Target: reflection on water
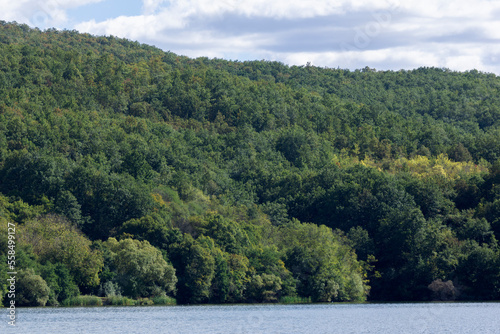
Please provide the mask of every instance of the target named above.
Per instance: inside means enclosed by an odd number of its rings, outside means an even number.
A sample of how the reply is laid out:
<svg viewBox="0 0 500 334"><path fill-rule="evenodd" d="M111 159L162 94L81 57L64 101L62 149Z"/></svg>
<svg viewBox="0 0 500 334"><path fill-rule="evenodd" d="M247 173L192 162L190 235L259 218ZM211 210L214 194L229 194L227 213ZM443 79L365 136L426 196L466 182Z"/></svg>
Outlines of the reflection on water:
<svg viewBox="0 0 500 334"><path fill-rule="evenodd" d="M281 333L285 334L300 333L447 333L459 334L480 333L489 334L500 333L500 303L444 303L413 304L322 304L300 305L242 305L206 306L100 307L74 308L17 308L17 326L13 328L8 326L7 310L3 309L0 327L0 333L107 333L165 333L180 334L184 333L231 334Z"/></svg>

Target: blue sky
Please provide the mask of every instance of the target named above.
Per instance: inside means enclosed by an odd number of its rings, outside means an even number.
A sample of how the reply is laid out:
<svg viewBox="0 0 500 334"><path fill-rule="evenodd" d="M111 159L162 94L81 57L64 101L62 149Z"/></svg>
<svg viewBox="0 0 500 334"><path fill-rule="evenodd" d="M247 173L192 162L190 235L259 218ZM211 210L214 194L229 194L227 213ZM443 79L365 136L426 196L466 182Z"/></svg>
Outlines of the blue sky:
<svg viewBox="0 0 500 334"><path fill-rule="evenodd" d="M91 3L77 7L68 9L67 14L69 18L71 18L71 23L75 24L92 20L99 22L112 18L122 16L134 16L140 14L142 9L142 1L126 0L108 0L95 3Z"/></svg>
<svg viewBox="0 0 500 334"><path fill-rule="evenodd" d="M381 70L411 69L426 66L442 67L462 71L475 69L485 72L500 73L500 1L494 0L457 1L430 0L204 0L0 0L0 20L15 21L43 29L51 27L81 31L97 35L113 35L153 45L165 50L192 57L204 56L238 60L258 59L275 60L292 65L303 65L309 62L318 66L355 69L367 66Z"/></svg>

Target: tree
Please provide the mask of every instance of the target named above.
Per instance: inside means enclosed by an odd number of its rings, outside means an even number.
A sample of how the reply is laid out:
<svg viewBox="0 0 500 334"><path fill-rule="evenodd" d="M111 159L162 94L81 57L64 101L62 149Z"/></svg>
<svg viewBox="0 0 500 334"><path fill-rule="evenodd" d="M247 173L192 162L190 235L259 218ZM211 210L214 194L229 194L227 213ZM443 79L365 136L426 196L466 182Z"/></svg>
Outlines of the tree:
<svg viewBox="0 0 500 334"><path fill-rule="evenodd" d="M49 262L40 267L41 276L46 282L50 289L49 302L52 306L57 306L61 302L69 298L74 297L80 294L79 288L74 281L74 279L69 270L63 263L53 264Z"/></svg>
<svg viewBox="0 0 500 334"><path fill-rule="evenodd" d="M50 289L44 279L40 275L36 275L33 269L20 270L16 277L16 297L17 305L22 306L45 306L49 298Z"/></svg>
<svg viewBox="0 0 500 334"><path fill-rule="evenodd" d="M178 298L181 303L200 303L207 302L210 297L210 290L215 273L215 260L210 249L206 245L207 243L214 247L216 247L212 239L208 237L201 236L199 240L195 240L189 235L185 234L182 242L172 245L169 250L170 254L170 258L177 271L179 279L178 288Z"/></svg>
<svg viewBox="0 0 500 334"><path fill-rule="evenodd" d="M166 262L160 250L150 245L149 241L141 241L128 238L118 241L114 238L109 238L104 244L111 252L111 259L112 265L117 274L116 281L123 290L124 294L133 298L142 297L153 297L174 292L177 281L174 268L170 264Z"/></svg>
<svg viewBox="0 0 500 334"><path fill-rule="evenodd" d="M247 246L249 242L246 234L240 227L238 223L229 221L220 215L210 215L202 228L203 234L212 238L220 246L222 250L231 253L239 254L243 248Z"/></svg>
<svg viewBox="0 0 500 334"><path fill-rule="evenodd" d="M285 263L297 281L297 292L302 296L310 296L315 301L330 301L365 300L368 290L363 279L364 275L363 270L354 253L350 247L343 243L341 237L325 226L318 226L310 224L302 224L293 229L289 227L287 233L291 238L290 242L293 246L288 249Z"/></svg>
<svg viewBox="0 0 500 334"><path fill-rule="evenodd" d="M170 222L166 222L161 215L155 214L144 216L138 219L131 219L122 224L121 228L119 230L123 235L127 235L138 240L147 240L155 247L162 249L167 249L169 244L177 241L177 234L181 233L176 229L171 229Z"/></svg>
<svg viewBox="0 0 500 334"><path fill-rule="evenodd" d="M86 289L99 285L99 278L98 274L103 266L102 256L100 252L91 249L91 241L84 236L74 225L70 223L63 217L55 215L46 215L30 221L19 227L19 238L22 244L31 245L34 253L38 256L41 262L62 263L69 269L75 281L80 288Z"/></svg>
<svg viewBox="0 0 500 334"><path fill-rule="evenodd" d="M247 295L247 300L253 302L277 302L279 298L282 287L282 282L280 278L272 274L264 274L260 275L253 275L249 283L246 293Z"/></svg>
<svg viewBox="0 0 500 334"><path fill-rule="evenodd" d="M467 254L457 269L458 277L461 283L465 286L464 291L465 298L485 300L494 300L500 297L500 252L486 245L479 246L475 241L470 241L464 245L463 252Z"/></svg>

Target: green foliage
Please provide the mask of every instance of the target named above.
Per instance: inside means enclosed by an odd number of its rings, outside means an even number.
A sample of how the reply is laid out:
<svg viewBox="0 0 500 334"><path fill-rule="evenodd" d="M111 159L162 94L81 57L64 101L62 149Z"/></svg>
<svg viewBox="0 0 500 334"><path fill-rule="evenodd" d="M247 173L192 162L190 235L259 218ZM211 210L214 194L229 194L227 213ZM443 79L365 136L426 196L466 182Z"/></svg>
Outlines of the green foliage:
<svg viewBox="0 0 500 334"><path fill-rule="evenodd" d="M341 237L325 226L318 226L310 224L305 224L295 229L289 228L286 234L290 240L290 244L295 246L289 248L285 263L298 281L298 287L297 292L304 297L310 296L313 301L328 301L365 300L368 290L363 281L363 270L358 262L354 253L344 242Z"/></svg>
<svg viewBox="0 0 500 334"><path fill-rule="evenodd" d="M209 248L203 243L196 241L189 235L185 235L183 242L172 245L170 249L170 257L173 264L176 269L179 278L178 291L178 300L182 303L196 303L207 302L210 296L210 289L215 273L215 260ZM207 239L208 244L213 243L213 239Z"/></svg>
<svg viewBox="0 0 500 334"><path fill-rule="evenodd" d="M81 293L73 278L69 270L65 265L61 263L54 265L49 262L40 268L41 276L47 283L50 289L50 304L57 306L61 302L69 298L75 297Z"/></svg>
<svg viewBox="0 0 500 334"><path fill-rule="evenodd" d="M220 215L211 215L205 219L207 219L206 224L201 229L203 234L213 239L223 251L234 254L241 253L243 248L248 246L249 242L246 232L241 230L240 225L234 222L229 221Z"/></svg>
<svg viewBox="0 0 500 334"><path fill-rule="evenodd" d="M25 270L20 270L16 276L16 284L15 282L16 290L16 304L20 306L45 306L49 299L50 289L46 282L40 275L36 275L32 269L27 269Z"/></svg>
<svg viewBox="0 0 500 334"><path fill-rule="evenodd" d="M62 304L64 306L101 306L104 304L103 303L102 299L96 296L88 295L79 295L81 296L71 297L63 301Z"/></svg>
<svg viewBox="0 0 500 334"><path fill-rule="evenodd" d="M177 281L174 268L164 260L162 253L156 248L150 245L149 241L141 241L130 239L125 239L118 241L113 238L109 238L103 245L110 250L110 261L117 274L115 280L122 289L124 294L133 298L142 297L153 297L157 295L173 292Z"/></svg>
<svg viewBox="0 0 500 334"><path fill-rule="evenodd" d="M111 296L106 299L106 303L110 305L117 306L133 306L139 304L137 301L126 297L120 296Z"/></svg>
<svg viewBox="0 0 500 334"><path fill-rule="evenodd" d="M281 297L279 301L282 304L308 304L312 302L311 298L309 297L305 298L307 297L289 296L283 296L285 297Z"/></svg>
<svg viewBox="0 0 500 334"><path fill-rule="evenodd" d="M175 299L175 298L167 296L157 296L152 298L154 305L176 305L177 303Z"/></svg>
<svg viewBox="0 0 500 334"><path fill-rule="evenodd" d="M461 282L464 286L463 289L464 297L468 299L495 300L500 297L500 266L498 249L493 249L487 245L479 246L476 242L472 241L464 245L466 257L457 270L460 274Z"/></svg>
<svg viewBox="0 0 500 334"><path fill-rule="evenodd" d="M1 227L7 229L7 223L9 222L23 223L29 220L33 219L39 215L45 213L46 209L42 206L31 206L27 203L19 199L13 198L9 198L0 193L0 219L4 219L3 220Z"/></svg>
<svg viewBox="0 0 500 334"><path fill-rule="evenodd" d="M48 262L55 263L62 263L69 269L79 287L83 288L97 286L99 283L98 273L103 267L102 256L99 252L90 248L91 243L77 228L60 216L52 215L48 215L26 222L25 224L18 227L18 233L21 244L31 245L34 252L42 263Z"/></svg>
<svg viewBox="0 0 500 334"><path fill-rule="evenodd" d="M272 274L265 274L260 275L256 275L252 277L248 285L247 291L246 291L248 300L255 302L277 302L282 288L282 282L280 278Z"/></svg>
<svg viewBox="0 0 500 334"><path fill-rule="evenodd" d="M100 291L102 289L101 293L99 293L99 295L103 295L106 297L121 297L121 289L118 283L116 283L110 280L109 280L104 283L103 283L101 288Z"/></svg>
<svg viewBox="0 0 500 334"><path fill-rule="evenodd" d="M92 36L74 31L40 30L1 21L0 26L0 232L0 258L6 258L6 224L16 223L16 266L49 287L47 303L51 305L72 300L79 305L78 292L112 298L114 303L132 304L130 297L171 298L165 295L174 293L179 303L273 302L283 300L343 301L382 300L424 300L451 295L459 299L498 299L500 212L500 84L496 75L472 71L459 73L433 67L404 71L349 70L285 65L277 62L257 61L237 62L206 58L190 59L121 38ZM148 304L150 298L132 303Z"/></svg>
<svg viewBox="0 0 500 334"><path fill-rule="evenodd" d="M246 256L234 254L227 254L226 258L228 269L228 295L226 299L227 302L240 302L245 301L245 293L250 280L249 274L251 273L251 269L249 266L249 260Z"/></svg>
<svg viewBox="0 0 500 334"><path fill-rule="evenodd" d="M125 235L131 236L137 239L149 241L154 247L166 248L169 243L176 239L176 231L171 229L168 223L158 215L150 215L139 218L141 219L132 219L126 222L121 226L120 231Z"/></svg>

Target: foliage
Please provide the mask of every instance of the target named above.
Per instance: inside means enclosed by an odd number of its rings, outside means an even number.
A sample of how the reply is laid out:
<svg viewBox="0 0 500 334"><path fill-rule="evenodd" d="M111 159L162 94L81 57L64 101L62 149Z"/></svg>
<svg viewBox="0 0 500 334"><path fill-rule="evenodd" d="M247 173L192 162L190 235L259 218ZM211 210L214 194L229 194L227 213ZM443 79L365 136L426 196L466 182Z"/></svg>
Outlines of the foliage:
<svg viewBox="0 0 500 334"><path fill-rule="evenodd" d="M80 295L75 297L71 297L63 301L62 304L64 306L101 306L104 304L103 303L102 299L96 296L88 295Z"/></svg>
<svg viewBox="0 0 500 334"><path fill-rule="evenodd" d="M152 298L154 305L175 305L177 304L175 298L167 296L157 296Z"/></svg>
<svg viewBox="0 0 500 334"><path fill-rule="evenodd" d="M192 59L127 40L51 29L45 31L0 21L0 258L6 258L7 223L16 224L16 267L49 289L46 303L56 305L64 300L80 303L79 292L114 298L115 303L130 303L130 298L171 298L174 293L178 303L274 302L281 300L344 301L383 300L429 300L433 298L499 299L500 171L500 80L495 75L476 71L456 72L438 68L421 68L409 71L350 70L287 65L265 61L231 61L203 58Z"/></svg>
<svg viewBox="0 0 500 334"><path fill-rule="evenodd" d="M60 263L54 265L49 262L39 268L41 275L47 283L50 289L50 295L49 303L54 306L57 306L61 302L69 298L74 297L80 294L80 291L73 278L70 271L64 264Z"/></svg>
<svg viewBox="0 0 500 334"><path fill-rule="evenodd" d="M179 281L178 290L179 301L182 303L199 303L208 301L210 294L210 289L215 273L215 260L210 251L205 245L201 244L188 235L186 235L182 243L173 245L170 250L172 253L171 257L173 265L178 269L178 273ZM209 241L213 242L210 238Z"/></svg>
<svg viewBox="0 0 500 334"><path fill-rule="evenodd" d="M40 275L36 275L32 269L27 269L18 272L16 276L16 304L20 306L45 306L49 298L50 289L44 279Z"/></svg>
<svg viewBox="0 0 500 334"><path fill-rule="evenodd" d="M138 304L138 302L130 298L125 297L121 296L110 296L112 297L107 297L106 302L107 304L115 306L133 306Z"/></svg>
<svg viewBox="0 0 500 334"><path fill-rule="evenodd" d="M133 298L142 297L148 297L173 292L177 281L175 274L175 269L165 261L161 252L156 248L150 245L148 241L141 241L130 239L125 239L118 241L114 238L109 238L103 245L110 250L111 256L110 261L116 272L116 281L122 289L124 294Z"/></svg>
<svg viewBox="0 0 500 334"><path fill-rule="evenodd" d="M312 302L310 297L306 298L302 297L285 296L285 297L280 298L279 302L282 304L307 304Z"/></svg>
<svg viewBox="0 0 500 334"><path fill-rule="evenodd" d="M90 248L91 243L77 228L60 216L52 215L46 215L27 222L18 227L19 232L19 237L21 244L31 245L34 252L42 263L48 262L64 264L70 271L79 287L92 287L99 284L99 279L98 274L103 266L101 253Z"/></svg>
<svg viewBox="0 0 500 334"><path fill-rule="evenodd" d="M355 300L360 301L364 300L368 291L362 280L363 270L358 262L354 253L342 240L341 236L336 234L325 226L318 226L310 224L305 224L299 228L286 230L287 238L295 245L288 250L286 264L298 281L298 294L304 297L311 296L313 301L321 302Z"/></svg>

